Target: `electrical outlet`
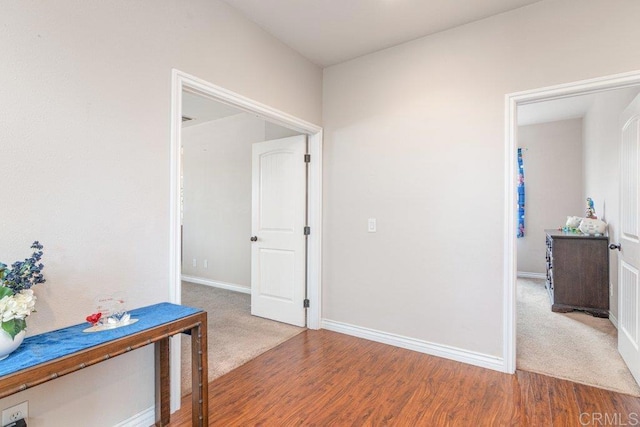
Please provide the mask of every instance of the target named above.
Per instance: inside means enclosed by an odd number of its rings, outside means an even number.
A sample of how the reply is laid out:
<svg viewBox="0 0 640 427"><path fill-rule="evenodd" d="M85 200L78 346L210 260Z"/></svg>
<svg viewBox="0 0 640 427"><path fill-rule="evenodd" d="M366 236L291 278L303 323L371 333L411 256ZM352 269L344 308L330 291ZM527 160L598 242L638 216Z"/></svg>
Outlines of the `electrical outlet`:
<svg viewBox="0 0 640 427"><path fill-rule="evenodd" d="M610 297L613 297L613 285L611 282L609 288Z"/></svg>
<svg viewBox="0 0 640 427"><path fill-rule="evenodd" d="M197 267L197 260L195 257L192 261L192 265L193 267Z"/></svg>
<svg viewBox="0 0 640 427"><path fill-rule="evenodd" d="M12 407L6 409L2 411L2 424L3 426L21 419L27 420L28 416L28 401L26 401Z"/></svg>
<svg viewBox="0 0 640 427"><path fill-rule="evenodd" d="M203 260L203 266L206 270L208 267L208 260L204 259L206 260Z"/></svg>

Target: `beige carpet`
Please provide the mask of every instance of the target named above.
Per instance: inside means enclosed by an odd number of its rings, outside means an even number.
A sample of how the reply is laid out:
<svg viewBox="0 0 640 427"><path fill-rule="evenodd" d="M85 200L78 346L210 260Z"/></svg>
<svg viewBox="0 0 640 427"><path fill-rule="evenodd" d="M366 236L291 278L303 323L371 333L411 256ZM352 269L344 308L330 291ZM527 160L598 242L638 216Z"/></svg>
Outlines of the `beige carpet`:
<svg viewBox="0 0 640 427"><path fill-rule="evenodd" d="M517 369L539 373L576 382L599 387L640 397L640 390L617 350L617 330L608 319L597 318L583 312L553 313L544 284L544 280L519 278L517 284Z"/></svg>
<svg viewBox="0 0 640 427"><path fill-rule="evenodd" d="M182 282L182 304L203 309L208 312L208 377L210 381L230 371L303 331L305 329L250 315L250 295L186 282ZM191 363L190 356L191 352L190 341L186 335L182 337L182 395L191 393Z"/></svg>

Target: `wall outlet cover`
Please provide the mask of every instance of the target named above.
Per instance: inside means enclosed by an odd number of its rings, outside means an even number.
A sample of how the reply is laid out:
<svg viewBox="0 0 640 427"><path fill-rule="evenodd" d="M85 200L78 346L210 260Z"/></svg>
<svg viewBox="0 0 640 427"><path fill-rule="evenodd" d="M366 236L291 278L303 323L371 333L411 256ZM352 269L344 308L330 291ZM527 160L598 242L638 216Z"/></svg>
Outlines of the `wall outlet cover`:
<svg viewBox="0 0 640 427"><path fill-rule="evenodd" d="M26 401L21 403L3 410L2 413L2 426L12 423L21 419L28 419L28 401Z"/></svg>

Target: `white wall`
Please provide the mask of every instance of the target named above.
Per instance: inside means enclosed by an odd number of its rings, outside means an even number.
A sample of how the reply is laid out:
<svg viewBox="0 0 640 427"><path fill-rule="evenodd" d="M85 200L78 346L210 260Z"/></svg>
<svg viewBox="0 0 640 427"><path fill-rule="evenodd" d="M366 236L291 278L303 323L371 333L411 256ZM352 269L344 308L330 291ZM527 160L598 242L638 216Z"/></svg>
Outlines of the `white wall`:
<svg viewBox="0 0 640 427"><path fill-rule="evenodd" d="M250 239L251 233L251 161L252 143L265 141L265 121L248 114L240 114L222 119L184 128L182 132L184 185L183 248L182 274L204 279L231 284L250 289L251 251ZM197 259L197 267L193 266L192 259ZM204 260L208 260L208 266L204 268Z"/></svg>
<svg viewBox="0 0 640 427"><path fill-rule="evenodd" d="M293 130L288 129L281 126L269 122L265 122L265 140L271 140L284 138L293 136L302 135L300 132Z"/></svg>
<svg viewBox="0 0 640 427"><path fill-rule="evenodd" d="M628 89L620 91L604 92L598 95L584 119L584 159L585 181L584 197L590 197L594 200L596 215L608 223L609 242L619 242L619 230L620 152L620 115L625 108L633 99L637 93L638 89ZM618 251L609 251L610 271L610 284L614 292L610 297L610 311L614 317L618 317Z"/></svg>
<svg viewBox="0 0 640 427"><path fill-rule="evenodd" d="M4 53L0 68L0 138L3 158L1 183L4 201L0 205L0 259L6 263L24 258L33 239L44 243L47 283L37 289L39 311L28 320L31 334L82 322L94 309L93 297L108 290L127 291L132 308L169 299L170 89L171 71L174 67L311 122L321 123L321 70L266 33L219 0L57 1L36 0L28 2L3 1L0 17L0 51ZM28 399L32 426L86 425L111 426L153 406L153 358L150 350L141 350L0 401L0 409Z"/></svg>
<svg viewBox="0 0 640 427"><path fill-rule="evenodd" d="M193 126L183 127L182 132L184 181L183 251L182 274L193 278L251 289L251 247L249 239L251 235L251 181L252 143L292 136L300 133L265 121L247 113L243 113ZM195 258L196 266L192 266ZM203 266L207 259L207 267Z"/></svg>
<svg viewBox="0 0 640 427"><path fill-rule="evenodd" d="M523 158L525 182L525 236L517 240L517 272L544 274L546 270L545 259L545 229L556 229L565 225L567 216L584 216L586 204L583 194L583 160L582 119L574 119L550 122L518 127L518 146L523 148Z"/></svg>
<svg viewBox="0 0 640 427"><path fill-rule="evenodd" d="M505 94L594 77L640 69L640 56L631 53L640 51L640 2L629 0L549 0L444 32L324 69L323 114L325 133L323 287L323 318L501 358L503 350L503 313L505 146ZM378 233L367 233L367 221L371 216L378 219Z"/></svg>

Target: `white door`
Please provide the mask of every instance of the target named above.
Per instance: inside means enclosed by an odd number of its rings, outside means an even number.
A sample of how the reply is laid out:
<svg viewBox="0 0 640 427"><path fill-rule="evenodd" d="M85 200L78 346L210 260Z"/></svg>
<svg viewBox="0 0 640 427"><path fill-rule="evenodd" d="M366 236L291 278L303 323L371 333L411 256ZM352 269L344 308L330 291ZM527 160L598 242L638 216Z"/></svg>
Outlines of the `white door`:
<svg viewBox="0 0 640 427"><path fill-rule="evenodd" d="M619 318L618 349L637 382L640 382L639 316L640 302L639 279L640 257L640 243L638 195L640 131L639 121L640 117L640 95L628 106L621 117L622 129L621 148L620 239L618 276L619 296L618 304L619 310Z"/></svg>
<svg viewBox="0 0 640 427"><path fill-rule="evenodd" d="M304 231L306 216L306 136L297 136L252 144L252 191L251 314L299 326L306 326L306 309L304 309L306 264L306 239Z"/></svg>

